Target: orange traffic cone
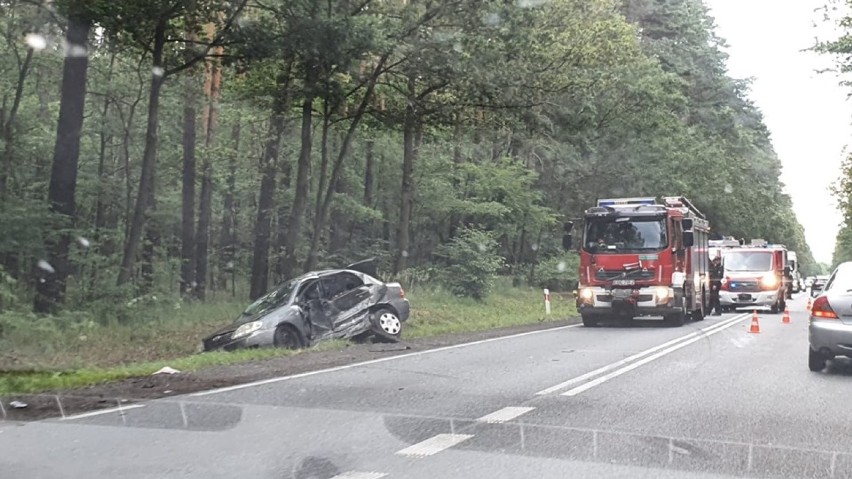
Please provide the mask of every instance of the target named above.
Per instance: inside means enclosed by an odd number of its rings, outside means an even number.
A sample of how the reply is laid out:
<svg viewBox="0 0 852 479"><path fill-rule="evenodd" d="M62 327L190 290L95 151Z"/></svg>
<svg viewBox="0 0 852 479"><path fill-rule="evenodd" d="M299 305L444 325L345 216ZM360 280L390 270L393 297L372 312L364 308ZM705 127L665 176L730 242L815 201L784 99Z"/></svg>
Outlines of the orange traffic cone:
<svg viewBox="0 0 852 479"><path fill-rule="evenodd" d="M760 333L759 323L759 319L756 310L754 310L753 314L750 328L749 333Z"/></svg>
<svg viewBox="0 0 852 479"><path fill-rule="evenodd" d="M785 306L785 309L782 321L783 324L791 324L791 318L789 312L789 308Z"/></svg>

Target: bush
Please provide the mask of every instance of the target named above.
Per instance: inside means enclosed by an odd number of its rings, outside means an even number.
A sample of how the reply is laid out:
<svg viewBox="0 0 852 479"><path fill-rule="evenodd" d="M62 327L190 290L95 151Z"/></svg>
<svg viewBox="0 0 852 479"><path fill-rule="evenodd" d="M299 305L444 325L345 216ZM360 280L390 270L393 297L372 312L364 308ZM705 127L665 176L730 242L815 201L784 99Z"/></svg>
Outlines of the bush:
<svg viewBox="0 0 852 479"><path fill-rule="evenodd" d="M462 228L451 241L438 247L435 254L445 259L447 267L439 271L439 276L450 292L457 296L468 297L480 300L486 297L492 287L496 273L503 265L503 259L497 254L498 244L492 233L472 228Z"/></svg>
<svg viewBox="0 0 852 479"><path fill-rule="evenodd" d="M555 291L571 291L575 289L578 278L579 256L575 253L565 253L559 256L555 256L543 261L536 267L533 281L536 286L542 288L546 288Z"/></svg>

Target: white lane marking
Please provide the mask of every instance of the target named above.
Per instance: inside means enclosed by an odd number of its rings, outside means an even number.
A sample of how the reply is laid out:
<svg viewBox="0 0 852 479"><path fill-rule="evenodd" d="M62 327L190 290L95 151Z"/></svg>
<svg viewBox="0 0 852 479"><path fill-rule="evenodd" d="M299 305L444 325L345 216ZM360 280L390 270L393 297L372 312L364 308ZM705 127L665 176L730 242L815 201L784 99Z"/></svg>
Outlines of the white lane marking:
<svg viewBox="0 0 852 479"><path fill-rule="evenodd" d="M131 404L133 405L122 406L111 408L88 412L75 415L67 416L60 419L64 421L68 420L72 420L85 418L97 416L112 413L118 412L145 407L145 404Z"/></svg>
<svg viewBox="0 0 852 479"><path fill-rule="evenodd" d="M604 366L597 369L542 390L536 393L536 395L545 395L553 393L572 385L579 383L629 363L633 361L682 341L692 338L720 325L742 319L748 313L743 313L715 324L689 334L679 337L667 342L640 352L618 361Z"/></svg>
<svg viewBox="0 0 852 479"><path fill-rule="evenodd" d="M350 472L345 472L332 477L331 479L379 479L387 476L387 473L371 472L349 471Z"/></svg>
<svg viewBox="0 0 852 479"><path fill-rule="evenodd" d="M534 407L506 407L499 410L479 418L476 421L490 423L501 423L509 421L529 412L535 409Z"/></svg>
<svg viewBox="0 0 852 479"><path fill-rule="evenodd" d="M433 455L458 444L473 437L473 435L461 434L439 434L416 444L415 444L396 452L396 454L412 457L424 457Z"/></svg>
<svg viewBox="0 0 852 479"><path fill-rule="evenodd" d="M559 331L580 326L581 324L570 325L503 336L443 347L399 355L376 359L329 368L292 375L273 378L226 387L193 393L188 395L194 397L203 396L227 392L284 381L333 372L380 363L382 362L396 360L466 347L536 334Z"/></svg>
<svg viewBox="0 0 852 479"><path fill-rule="evenodd" d="M713 331L705 331L705 335L699 336L679 343L667 349L658 352L652 355L621 368L617 370L562 393L565 396L575 396L585 391L603 383L640 367L664 356L705 338L713 335L733 326L749 317L750 316L746 315L742 317L717 326Z"/></svg>

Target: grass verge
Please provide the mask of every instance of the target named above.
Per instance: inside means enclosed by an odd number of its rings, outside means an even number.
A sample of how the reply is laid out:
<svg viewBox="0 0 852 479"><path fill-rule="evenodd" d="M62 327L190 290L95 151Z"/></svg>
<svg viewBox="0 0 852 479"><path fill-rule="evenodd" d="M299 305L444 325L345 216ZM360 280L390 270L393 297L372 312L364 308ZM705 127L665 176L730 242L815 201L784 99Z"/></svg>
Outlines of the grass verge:
<svg viewBox="0 0 852 479"><path fill-rule="evenodd" d="M146 376L165 366L188 372L210 367L302 354L307 351L338 350L347 347L348 341L329 341L304 351L264 349L196 354L200 338L234 318L246 304L233 302L198 304L157 311L157 307L151 307L151 320L130 324L94 325L89 322L70 321L63 325L63 318L26 318L36 324L7 328L0 343L0 395L34 393L50 390L73 389L110 381ZM501 283L484 302L457 297L438 289L420 289L408 294L413 309L403 336L408 339L423 338L449 334L471 332L564 319L577 313L570 299L553 298L553 314L545 317L541 293L538 289L514 288Z"/></svg>

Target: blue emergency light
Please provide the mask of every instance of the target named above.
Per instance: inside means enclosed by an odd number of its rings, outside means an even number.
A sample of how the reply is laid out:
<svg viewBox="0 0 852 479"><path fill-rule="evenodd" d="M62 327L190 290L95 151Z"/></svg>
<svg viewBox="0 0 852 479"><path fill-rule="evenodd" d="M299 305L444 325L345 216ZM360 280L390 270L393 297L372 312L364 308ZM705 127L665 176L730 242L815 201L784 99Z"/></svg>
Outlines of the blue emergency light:
<svg viewBox="0 0 852 479"><path fill-rule="evenodd" d="M627 206L652 205L656 205L657 203L655 198L624 198L622 199L599 199L597 203L598 207Z"/></svg>

